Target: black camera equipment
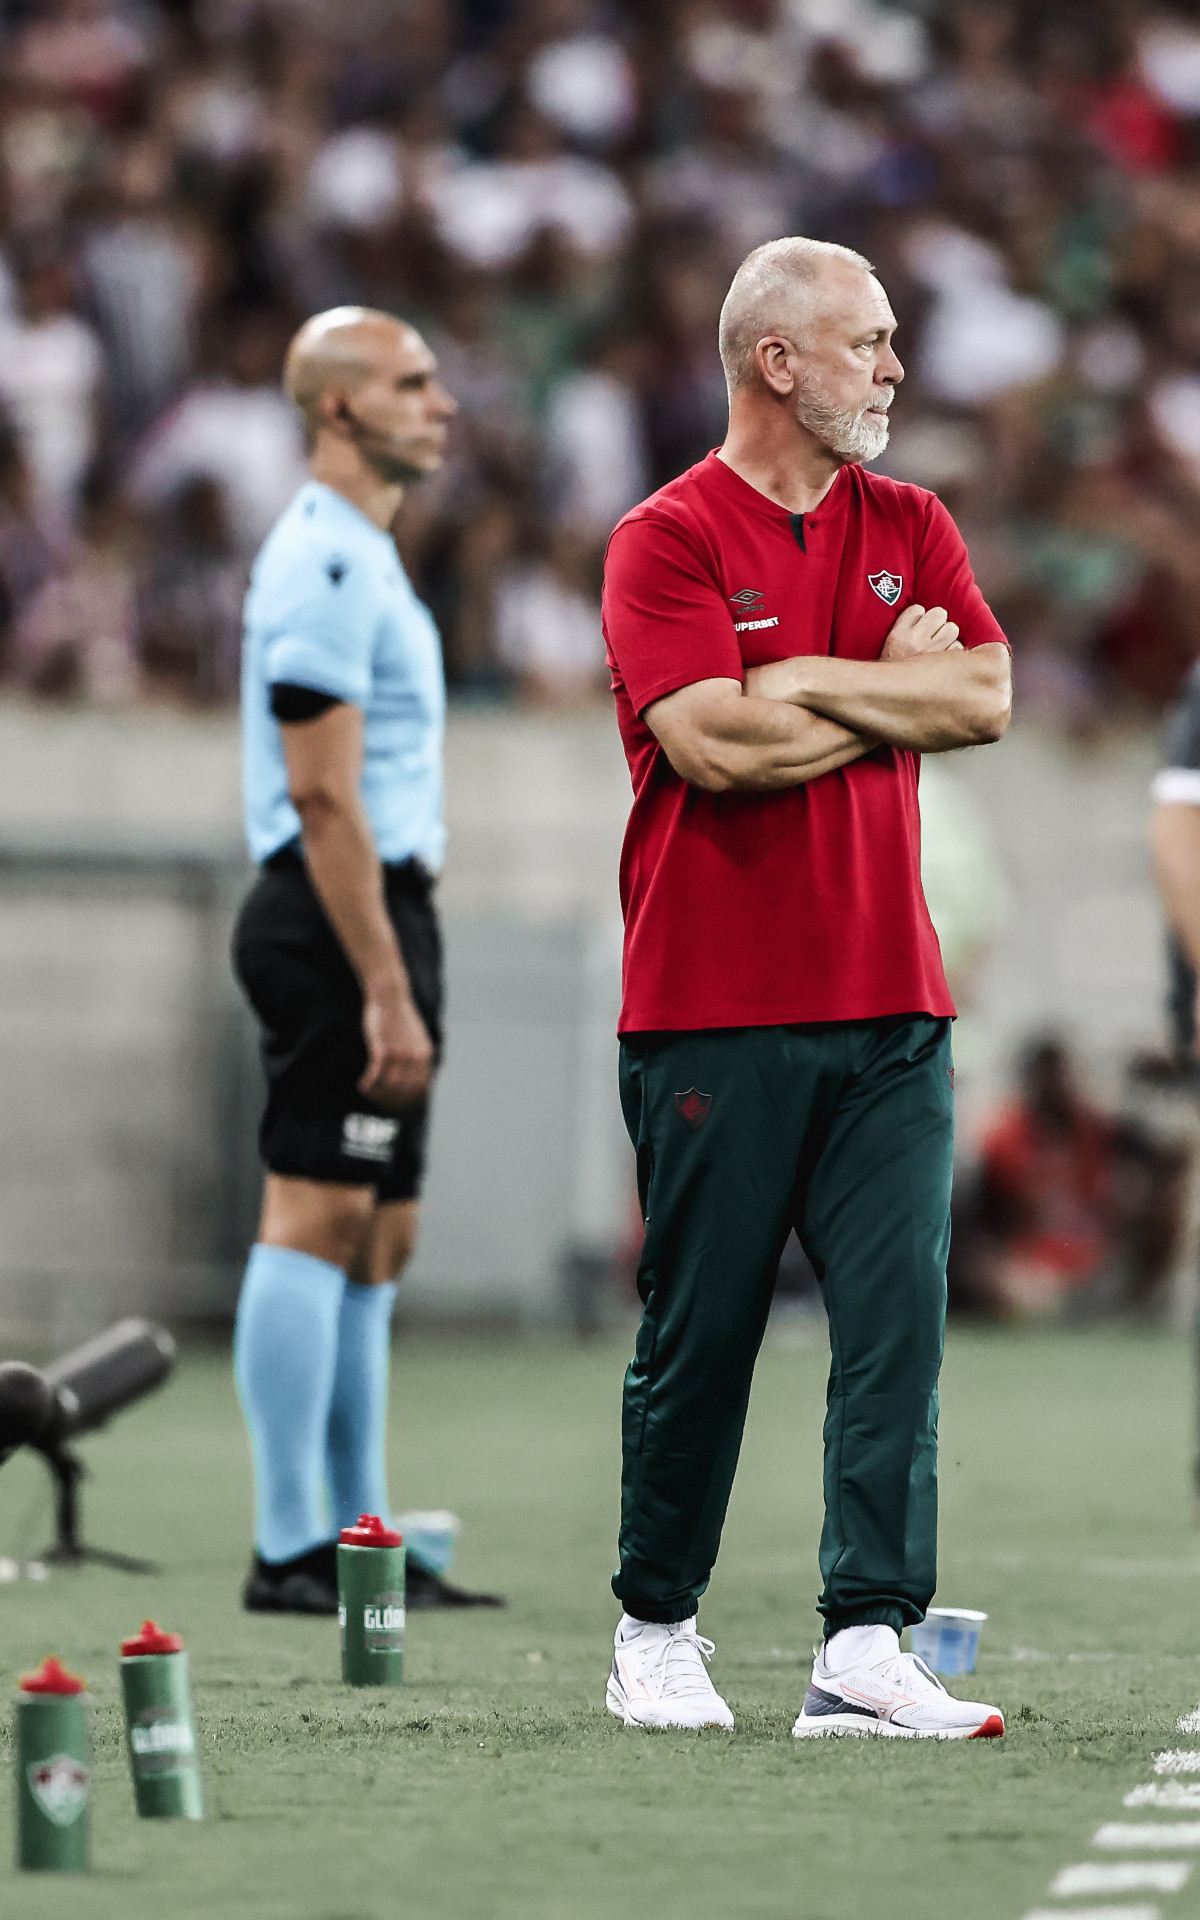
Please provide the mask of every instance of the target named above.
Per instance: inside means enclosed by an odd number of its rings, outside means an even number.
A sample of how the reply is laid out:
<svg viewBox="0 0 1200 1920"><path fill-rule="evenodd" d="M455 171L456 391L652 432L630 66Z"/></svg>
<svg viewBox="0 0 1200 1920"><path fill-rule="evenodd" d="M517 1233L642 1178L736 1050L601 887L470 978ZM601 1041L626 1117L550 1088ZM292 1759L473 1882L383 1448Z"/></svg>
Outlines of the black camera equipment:
<svg viewBox="0 0 1200 1920"><path fill-rule="evenodd" d="M41 1371L18 1361L0 1363L0 1466L21 1446L28 1445L43 1456L55 1480L57 1538L42 1558L56 1565L77 1565L88 1561L136 1573L156 1571L152 1563L84 1544L79 1537L78 1485L88 1469L66 1443L104 1425L109 1419L164 1383L173 1368L177 1346L169 1333L147 1320L129 1317Z"/></svg>

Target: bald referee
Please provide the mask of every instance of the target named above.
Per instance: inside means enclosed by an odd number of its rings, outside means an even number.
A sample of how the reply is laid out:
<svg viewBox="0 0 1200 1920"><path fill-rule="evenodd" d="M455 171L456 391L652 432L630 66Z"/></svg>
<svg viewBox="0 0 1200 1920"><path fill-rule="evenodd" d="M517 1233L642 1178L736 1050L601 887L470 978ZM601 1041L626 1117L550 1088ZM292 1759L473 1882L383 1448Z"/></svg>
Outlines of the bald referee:
<svg viewBox="0 0 1200 1920"><path fill-rule="evenodd" d="M883 451L901 366L891 345L896 319L868 261L842 247L786 238L756 249L737 271L721 314L720 345L731 401L725 445L625 516L606 560L605 618L618 716L635 792L622 861L625 955L620 1088L637 1164L646 1231L638 1278L644 1312L625 1386L618 1623L606 1704L629 1727L733 1726L733 1714L710 1680L696 1613L716 1559L756 1361L784 1239L795 1226L822 1285L833 1348L825 1432L825 1522L820 1545L825 1640L793 1732L951 1738L1003 1734L995 1708L953 1698L898 1641L901 1629L922 1619L935 1590L937 1381L942 1349L952 1143L951 999L919 882L918 757L1001 737L1010 709L1009 649L975 584L961 537L936 496L863 471Z"/></svg>
<svg viewBox="0 0 1200 1920"><path fill-rule="evenodd" d="M454 404L439 382L434 357L414 329L383 313L345 307L313 317L290 343L284 382L307 427L311 476L269 535L257 559L246 607L243 676L244 787L247 835L260 874L242 908L234 939L236 971L261 1024L269 1096L260 1136L267 1174L259 1234L247 1267L235 1322L235 1375L253 1447L257 1549L242 1599L251 1611L336 1613L335 1534L364 1511L388 1515L385 1436L391 1317L397 1279L415 1243L431 1086L441 1043L441 947L433 894L444 846L442 796L443 674L438 633L407 579L389 531L407 486L438 469ZM409 1605L491 1604L450 1586L410 1555Z"/></svg>

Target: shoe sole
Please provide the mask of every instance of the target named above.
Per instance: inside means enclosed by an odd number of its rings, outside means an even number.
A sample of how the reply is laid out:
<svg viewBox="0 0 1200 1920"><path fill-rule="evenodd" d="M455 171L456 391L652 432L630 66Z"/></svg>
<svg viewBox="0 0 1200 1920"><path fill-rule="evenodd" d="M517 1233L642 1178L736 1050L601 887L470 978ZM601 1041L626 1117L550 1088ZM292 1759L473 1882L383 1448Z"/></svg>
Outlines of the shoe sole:
<svg viewBox="0 0 1200 1920"><path fill-rule="evenodd" d="M733 1731L732 1727L719 1720L700 1722L655 1723L638 1720L632 1713L626 1698L610 1676L606 1689L605 1703L608 1711L621 1720L624 1726L644 1731L697 1731L711 1729Z"/></svg>
<svg viewBox="0 0 1200 1920"><path fill-rule="evenodd" d="M245 1588L242 1594L242 1608L249 1613L281 1614L314 1617L336 1617L338 1612L337 1595L331 1595L314 1605L303 1600L297 1605L294 1592L289 1592L287 1582L280 1588Z"/></svg>
<svg viewBox="0 0 1200 1920"><path fill-rule="evenodd" d="M889 1722L867 1719L863 1716L833 1714L810 1719L801 1714L792 1728L793 1738L842 1736L911 1739L986 1739L1003 1737L1005 1730L1002 1714L994 1711L976 1728L920 1729L901 1727Z"/></svg>
<svg viewBox="0 0 1200 1920"><path fill-rule="evenodd" d="M243 1600L242 1607L247 1613L262 1614L289 1615L295 1617L324 1618L336 1618L338 1610L336 1606L299 1606L272 1601Z"/></svg>
<svg viewBox="0 0 1200 1920"><path fill-rule="evenodd" d="M407 1600L408 1611L435 1610L497 1609L505 1607L507 1603L503 1597L485 1594L478 1594L447 1586L443 1583L438 1589L423 1588L411 1593Z"/></svg>

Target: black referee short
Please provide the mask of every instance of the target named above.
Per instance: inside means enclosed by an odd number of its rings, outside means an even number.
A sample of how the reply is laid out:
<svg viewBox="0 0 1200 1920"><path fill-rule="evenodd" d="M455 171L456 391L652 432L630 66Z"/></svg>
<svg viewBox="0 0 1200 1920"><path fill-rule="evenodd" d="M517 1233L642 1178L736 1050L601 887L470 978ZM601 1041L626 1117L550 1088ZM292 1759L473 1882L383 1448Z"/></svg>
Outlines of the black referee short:
<svg viewBox="0 0 1200 1920"><path fill-rule="evenodd" d="M425 1161L430 1099L396 1115L364 1096L357 1087L367 1063L360 987L321 905L298 849L289 846L267 860L240 911L232 943L235 971L261 1023L268 1098L260 1133L261 1154L271 1172L335 1183L374 1186L381 1201L409 1201L419 1194ZM417 1005L439 1058L442 1044L442 948L431 877L417 861L384 867L385 897Z"/></svg>

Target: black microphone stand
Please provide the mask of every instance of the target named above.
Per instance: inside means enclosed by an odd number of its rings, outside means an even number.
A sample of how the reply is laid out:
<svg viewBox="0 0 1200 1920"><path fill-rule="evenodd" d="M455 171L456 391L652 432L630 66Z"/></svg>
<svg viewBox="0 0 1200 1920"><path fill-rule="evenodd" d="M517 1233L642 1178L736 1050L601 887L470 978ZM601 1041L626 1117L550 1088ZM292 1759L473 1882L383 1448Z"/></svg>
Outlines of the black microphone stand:
<svg viewBox="0 0 1200 1920"><path fill-rule="evenodd" d="M79 1484L88 1474L88 1468L80 1457L62 1443L36 1446L54 1479L56 1534L55 1543L40 1556L47 1565L76 1567L85 1564L95 1564L134 1574L152 1574L160 1571L159 1563L87 1544L80 1539Z"/></svg>
<svg viewBox="0 0 1200 1920"><path fill-rule="evenodd" d="M89 1470L67 1442L104 1425L114 1415L164 1383L173 1368L177 1346L169 1333L142 1318L127 1318L41 1372L14 1361L0 1366L0 1463L23 1443L42 1456L55 1482L56 1541L41 1557L49 1565L74 1566L90 1563L140 1575L159 1571L154 1562L86 1544L80 1537L80 1484Z"/></svg>

